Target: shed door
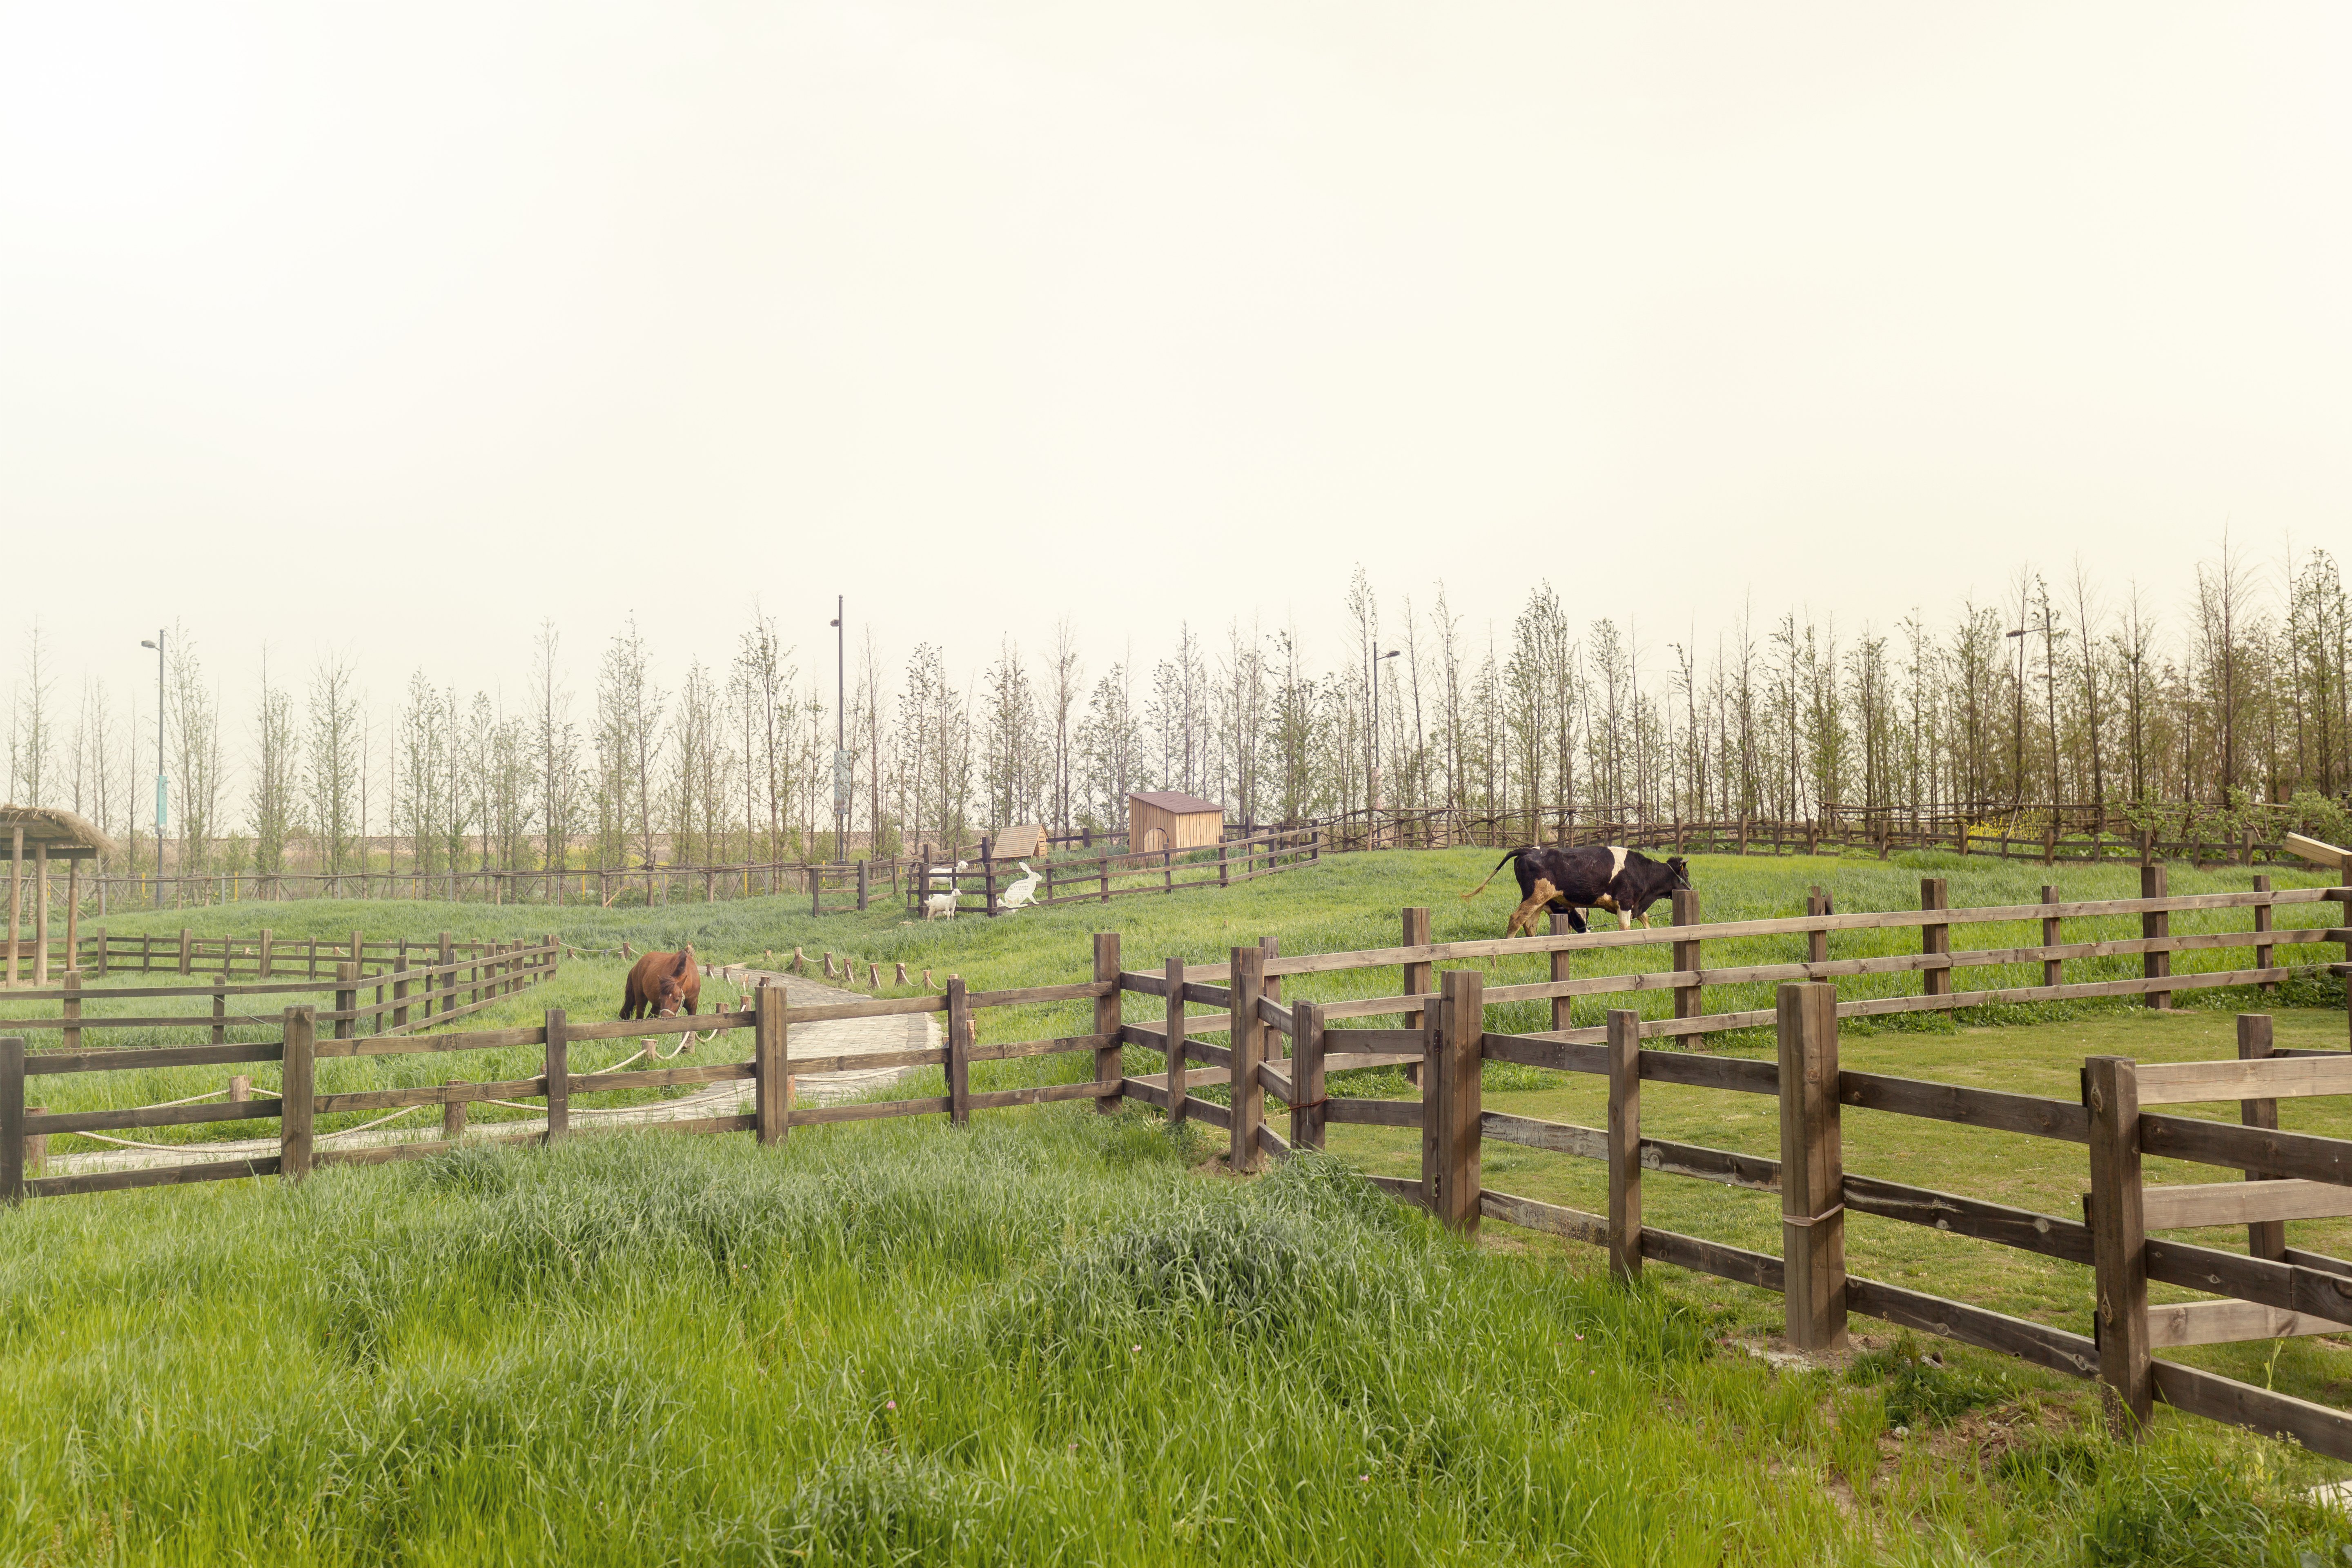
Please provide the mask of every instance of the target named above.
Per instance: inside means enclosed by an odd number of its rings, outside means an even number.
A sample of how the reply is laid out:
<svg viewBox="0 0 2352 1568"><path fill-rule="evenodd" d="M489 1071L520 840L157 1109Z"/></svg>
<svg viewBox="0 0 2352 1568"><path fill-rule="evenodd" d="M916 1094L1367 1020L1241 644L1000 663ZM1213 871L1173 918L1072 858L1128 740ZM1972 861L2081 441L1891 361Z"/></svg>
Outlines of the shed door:
<svg viewBox="0 0 2352 1568"><path fill-rule="evenodd" d="M1159 853L1169 848L1169 838L1166 830L1156 826L1145 830L1140 847L1141 852Z"/></svg>

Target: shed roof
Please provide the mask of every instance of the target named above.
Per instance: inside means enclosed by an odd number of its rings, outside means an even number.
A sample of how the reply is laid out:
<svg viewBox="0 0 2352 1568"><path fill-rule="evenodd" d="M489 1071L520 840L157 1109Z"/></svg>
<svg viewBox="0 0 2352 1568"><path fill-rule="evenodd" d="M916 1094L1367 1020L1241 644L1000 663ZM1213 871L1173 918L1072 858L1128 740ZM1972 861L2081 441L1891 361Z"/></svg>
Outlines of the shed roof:
<svg viewBox="0 0 2352 1568"><path fill-rule="evenodd" d="M1131 793L1129 798L1180 816L1212 813L1223 816L1224 809L1223 805L1185 793L1162 791Z"/></svg>
<svg viewBox="0 0 2352 1568"><path fill-rule="evenodd" d="M22 826L27 849L45 841L53 851L71 848L110 858L117 846L89 819L59 808L0 805L0 858L4 858L13 839L14 830Z"/></svg>

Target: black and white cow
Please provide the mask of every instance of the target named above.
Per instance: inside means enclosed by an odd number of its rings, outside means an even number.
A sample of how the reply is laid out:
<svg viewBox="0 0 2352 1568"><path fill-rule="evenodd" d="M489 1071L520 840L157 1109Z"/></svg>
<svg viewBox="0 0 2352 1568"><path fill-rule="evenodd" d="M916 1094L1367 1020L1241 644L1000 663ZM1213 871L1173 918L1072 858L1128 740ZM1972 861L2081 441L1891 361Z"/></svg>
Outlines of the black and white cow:
<svg viewBox="0 0 2352 1568"><path fill-rule="evenodd" d="M1569 914L1571 926L1580 932L1588 929L1580 910L1596 908L1618 913L1622 929L1630 929L1635 919L1648 928L1647 908L1674 890L1691 888L1684 858L1675 856L1660 863L1639 852L1615 846L1535 846L1515 848L1505 855L1495 869L1513 864L1523 900L1530 896L1538 880L1549 881L1559 892L1548 908ZM1493 873L1463 899L1474 898L1495 879Z"/></svg>

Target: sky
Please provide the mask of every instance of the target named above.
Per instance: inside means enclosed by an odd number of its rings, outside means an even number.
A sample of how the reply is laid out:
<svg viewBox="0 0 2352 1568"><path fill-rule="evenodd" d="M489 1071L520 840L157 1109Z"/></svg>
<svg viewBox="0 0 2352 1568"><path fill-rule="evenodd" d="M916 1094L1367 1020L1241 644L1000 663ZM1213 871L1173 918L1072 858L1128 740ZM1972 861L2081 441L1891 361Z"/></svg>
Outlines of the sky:
<svg viewBox="0 0 2352 1568"><path fill-rule="evenodd" d="M238 710L259 649L296 675L328 648L356 660L379 702L420 666L438 683L520 692L540 622L556 621L583 686L604 638L634 613L674 681L690 657L722 664L756 603L829 682L834 595L893 661L929 639L970 674L1009 636L1037 650L1066 617L1091 658L1159 658L1179 627L1291 623L1336 663L1347 575L1360 563L1391 610L1443 583L1473 636L1549 580L1575 616L1634 618L1649 646L1800 604L1857 626L1995 593L2021 562L2138 579L2176 605L2225 530L2257 554L2351 545L2352 11L2339 5L1103 4L117 4L0 2L0 520L14 582L0 667L16 670L35 613L64 682L152 680L152 628L183 622Z"/></svg>

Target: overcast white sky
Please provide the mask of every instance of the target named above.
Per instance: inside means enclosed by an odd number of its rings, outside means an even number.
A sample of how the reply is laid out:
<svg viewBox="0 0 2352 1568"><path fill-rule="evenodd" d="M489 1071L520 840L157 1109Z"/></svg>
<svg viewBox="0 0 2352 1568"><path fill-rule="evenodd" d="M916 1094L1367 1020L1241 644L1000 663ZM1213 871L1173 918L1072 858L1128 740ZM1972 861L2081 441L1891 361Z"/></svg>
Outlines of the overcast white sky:
<svg viewBox="0 0 2352 1568"><path fill-rule="evenodd" d="M0 510L8 545L8 668L37 604L65 678L151 679L138 637L183 618L233 695L265 636L294 667L330 643L358 658L379 701L417 664L458 685L519 684L537 622L558 619L580 668L630 609L646 622L672 681L691 654L722 661L756 595L828 677L833 595L897 657L927 636L969 670L1009 631L1034 648L1066 614L1094 657L1158 656L1178 623L1292 616L1333 656L1349 565L1420 603L1441 574L1475 628L1549 576L1579 615L1639 615L1646 642L1796 601L1879 622L2079 554L2178 598L2227 521L2252 548L2351 543L2352 9L2337 6L1075 4L59 5L0 2Z"/></svg>

